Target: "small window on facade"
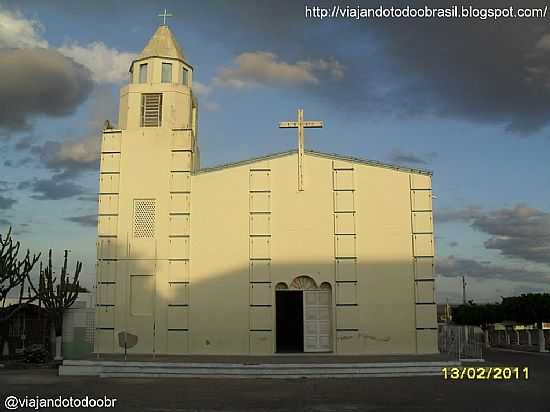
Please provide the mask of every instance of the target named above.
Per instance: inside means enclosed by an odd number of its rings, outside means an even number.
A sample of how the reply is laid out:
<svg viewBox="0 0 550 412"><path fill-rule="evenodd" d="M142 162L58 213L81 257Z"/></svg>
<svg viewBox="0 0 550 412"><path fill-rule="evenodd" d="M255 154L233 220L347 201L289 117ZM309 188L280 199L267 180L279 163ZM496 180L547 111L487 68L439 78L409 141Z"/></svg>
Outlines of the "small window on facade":
<svg viewBox="0 0 550 412"><path fill-rule="evenodd" d="M148 64L144 63L146 64L140 64L139 71L139 79L140 83L145 83L147 82L147 78Z"/></svg>
<svg viewBox="0 0 550 412"><path fill-rule="evenodd" d="M172 80L172 64L170 63L162 63L162 76L161 81L164 83L170 83Z"/></svg>
<svg viewBox="0 0 550 412"><path fill-rule="evenodd" d="M160 127L162 119L162 94L142 94L141 109L141 121L140 123L141 127Z"/></svg>
<svg viewBox="0 0 550 412"><path fill-rule="evenodd" d="M133 72L131 69L129 72L129 83L133 83Z"/></svg>
<svg viewBox="0 0 550 412"><path fill-rule="evenodd" d="M182 69L182 73L181 82L183 85L188 85L188 71L184 66Z"/></svg>

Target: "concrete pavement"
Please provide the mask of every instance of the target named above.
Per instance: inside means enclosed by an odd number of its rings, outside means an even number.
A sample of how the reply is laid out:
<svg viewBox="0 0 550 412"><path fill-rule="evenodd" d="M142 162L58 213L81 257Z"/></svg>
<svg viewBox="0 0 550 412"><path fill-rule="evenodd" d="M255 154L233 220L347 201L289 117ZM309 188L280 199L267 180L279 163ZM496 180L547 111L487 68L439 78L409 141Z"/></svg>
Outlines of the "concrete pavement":
<svg viewBox="0 0 550 412"><path fill-rule="evenodd" d="M486 381L444 380L441 376L396 378L271 380L267 379L236 380L230 379L143 379L79 377L58 377L55 370L0 370L0 392L3 400L9 395L24 397L49 397L62 395L77 397L101 397L105 396L117 398L115 410L126 411L304 411L447 411L548 411L550 407L550 356L497 350L489 350L486 355L488 365L529 367L529 380Z"/></svg>

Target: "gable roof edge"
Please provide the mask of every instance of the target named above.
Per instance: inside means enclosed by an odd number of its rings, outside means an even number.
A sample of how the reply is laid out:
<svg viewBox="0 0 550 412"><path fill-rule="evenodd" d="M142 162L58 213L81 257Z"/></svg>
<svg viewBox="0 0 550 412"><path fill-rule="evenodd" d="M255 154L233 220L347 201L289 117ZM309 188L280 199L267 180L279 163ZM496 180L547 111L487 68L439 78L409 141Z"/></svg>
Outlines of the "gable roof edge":
<svg viewBox="0 0 550 412"><path fill-rule="evenodd" d="M319 152L311 150L306 150L305 153L311 155L331 159L363 164L376 167L380 167L408 173L413 173L431 176L434 175L432 171L428 170L412 168L371 160L358 158L350 156L330 153ZM257 162L273 159L286 156L297 153L297 150L289 150L291 151L280 152L234 162L231 162L214 166L200 169L192 173L193 175L197 175L221 170L232 167L236 167Z"/></svg>

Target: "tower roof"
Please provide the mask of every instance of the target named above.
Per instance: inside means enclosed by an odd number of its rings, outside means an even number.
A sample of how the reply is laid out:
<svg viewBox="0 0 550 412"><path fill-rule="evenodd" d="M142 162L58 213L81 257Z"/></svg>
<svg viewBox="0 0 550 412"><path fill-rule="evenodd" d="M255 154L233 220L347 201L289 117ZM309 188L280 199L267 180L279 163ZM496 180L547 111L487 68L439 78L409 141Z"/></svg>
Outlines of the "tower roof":
<svg viewBox="0 0 550 412"><path fill-rule="evenodd" d="M160 25L143 50L137 59L141 59L151 57L167 57L185 60L184 54L170 28L166 25Z"/></svg>

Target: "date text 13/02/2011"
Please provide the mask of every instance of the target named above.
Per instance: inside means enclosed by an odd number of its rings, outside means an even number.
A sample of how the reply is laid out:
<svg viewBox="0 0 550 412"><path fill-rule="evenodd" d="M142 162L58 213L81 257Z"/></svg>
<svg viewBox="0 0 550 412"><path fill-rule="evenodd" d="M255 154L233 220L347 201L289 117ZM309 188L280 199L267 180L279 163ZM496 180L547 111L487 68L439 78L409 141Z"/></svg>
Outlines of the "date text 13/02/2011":
<svg viewBox="0 0 550 412"><path fill-rule="evenodd" d="M528 367L452 367L448 368L446 367L441 369L443 378L447 380L514 380L529 379L529 372Z"/></svg>

